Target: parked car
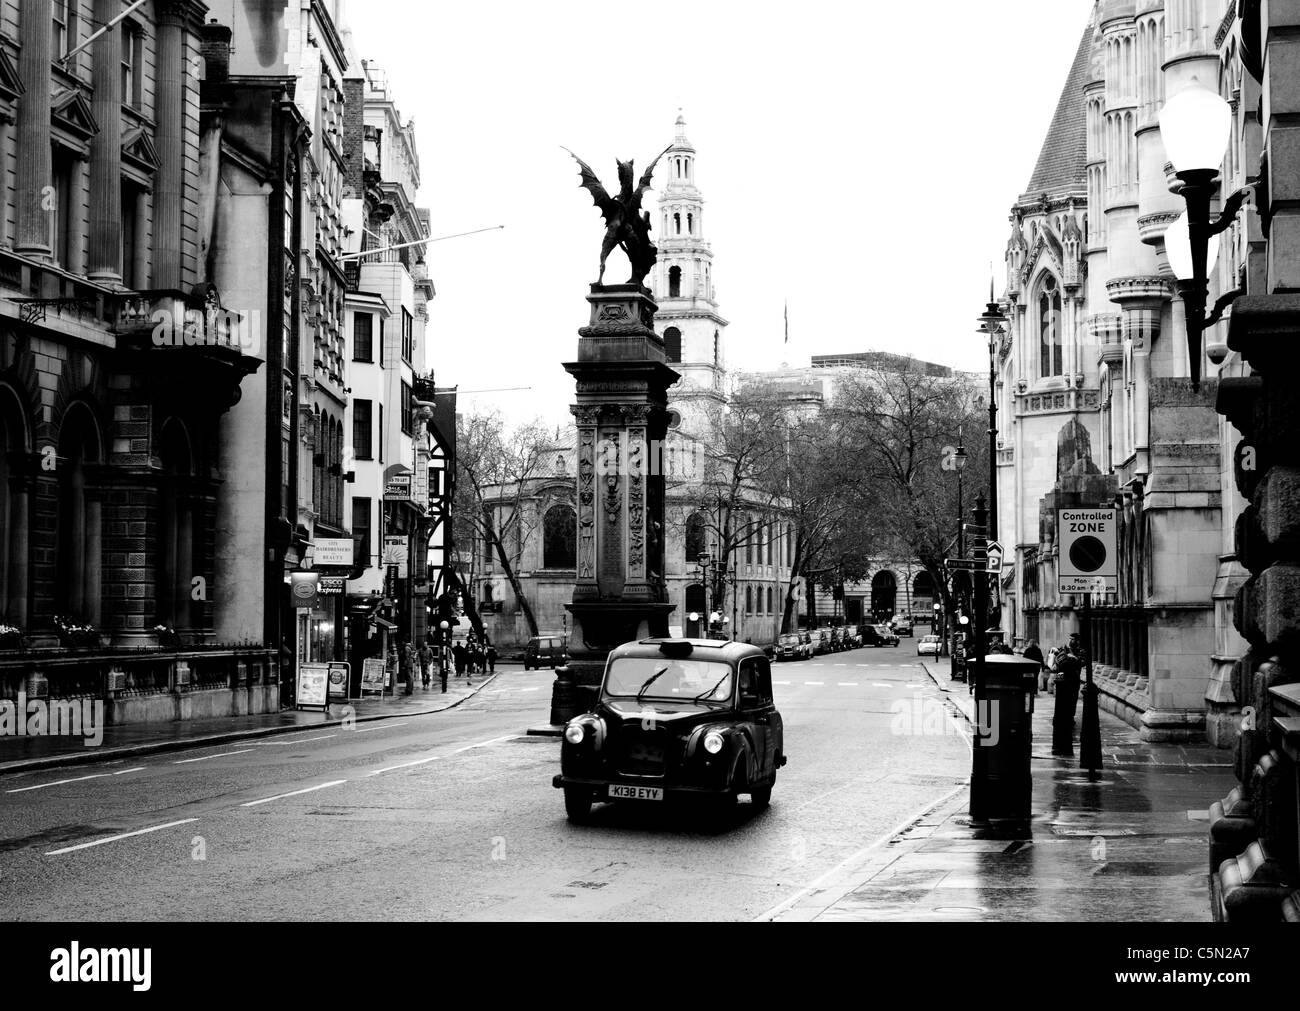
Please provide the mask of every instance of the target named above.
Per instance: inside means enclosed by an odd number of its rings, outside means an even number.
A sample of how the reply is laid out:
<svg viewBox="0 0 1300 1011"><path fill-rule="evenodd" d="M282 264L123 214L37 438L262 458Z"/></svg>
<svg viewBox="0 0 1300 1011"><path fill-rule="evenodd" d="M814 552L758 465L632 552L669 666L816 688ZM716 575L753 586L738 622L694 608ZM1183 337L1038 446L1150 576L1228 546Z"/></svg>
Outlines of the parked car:
<svg viewBox="0 0 1300 1011"><path fill-rule="evenodd" d="M567 661L567 653L565 637L556 635L532 637L525 648L524 670L563 666Z"/></svg>
<svg viewBox="0 0 1300 1011"><path fill-rule="evenodd" d="M842 632L841 628L837 626L832 626L829 631L831 642L831 652L839 652L847 648L842 636Z"/></svg>
<svg viewBox="0 0 1300 1011"><path fill-rule="evenodd" d="M941 647L941 638L937 635L927 635L920 638L917 642L917 652L918 656L928 654L939 656Z"/></svg>
<svg viewBox="0 0 1300 1011"><path fill-rule="evenodd" d="M858 648L862 646L862 636L858 625L846 625L844 631L844 637L850 649Z"/></svg>
<svg viewBox="0 0 1300 1011"><path fill-rule="evenodd" d="M794 633L780 635L776 647L775 656L777 660L802 660L811 656L811 644L806 642L804 638Z"/></svg>
<svg viewBox="0 0 1300 1011"><path fill-rule="evenodd" d="M663 802L673 796L711 797L728 806L744 793L759 807L769 804L778 769L785 765L782 717L774 705L769 661L757 647L747 644L706 640L653 638L620 645L610 655L594 709L567 722L561 747L561 772L553 778L553 785L563 790L567 816L576 823L587 818L595 802Z"/></svg>
<svg viewBox="0 0 1300 1011"><path fill-rule="evenodd" d="M810 632L815 655L822 655L832 651L831 638L828 629L817 629Z"/></svg>

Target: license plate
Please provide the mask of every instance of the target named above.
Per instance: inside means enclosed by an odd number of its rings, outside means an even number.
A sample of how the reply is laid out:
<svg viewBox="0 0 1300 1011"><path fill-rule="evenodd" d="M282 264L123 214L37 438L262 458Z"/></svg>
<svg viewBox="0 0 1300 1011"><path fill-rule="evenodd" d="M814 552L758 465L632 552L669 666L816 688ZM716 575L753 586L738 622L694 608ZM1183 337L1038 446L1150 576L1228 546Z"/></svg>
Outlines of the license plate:
<svg viewBox="0 0 1300 1011"><path fill-rule="evenodd" d="M611 784L609 788L609 799L623 799L663 801L663 788L615 784Z"/></svg>

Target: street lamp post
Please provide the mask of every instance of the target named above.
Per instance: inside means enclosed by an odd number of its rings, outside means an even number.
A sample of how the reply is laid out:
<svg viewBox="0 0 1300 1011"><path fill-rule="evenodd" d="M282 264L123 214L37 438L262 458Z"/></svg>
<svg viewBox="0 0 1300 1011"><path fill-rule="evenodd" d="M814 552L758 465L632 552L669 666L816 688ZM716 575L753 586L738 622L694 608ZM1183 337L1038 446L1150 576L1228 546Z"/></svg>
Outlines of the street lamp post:
<svg viewBox="0 0 1300 1011"><path fill-rule="evenodd" d="M996 358L1000 337L1004 334L1007 319L994 299L993 281L990 281L990 298L985 311L979 318L981 332L987 336L989 356L989 453L988 540L998 541L998 482L996 380Z"/></svg>
<svg viewBox="0 0 1300 1011"><path fill-rule="evenodd" d="M1159 115L1160 132L1170 161L1182 186L1181 193L1188 210L1168 227L1165 236L1166 251L1185 304L1187 341L1192 389L1199 390L1203 332L1218 323L1229 305L1242 292L1233 290L1220 297L1207 317L1208 275L1218 255L1218 235L1229 227L1250 193L1249 187L1237 191L1224 201L1221 215L1211 222L1210 205L1218 186L1217 179L1231 131L1231 107L1214 91L1196 82L1167 100ZM1222 353L1211 360L1222 361Z"/></svg>
<svg viewBox="0 0 1300 1011"><path fill-rule="evenodd" d="M957 558L965 558L964 532L963 473L968 461L968 455L964 448L959 430L959 443L953 461L957 476L958 497L957 502ZM958 573L963 570L957 569L952 573L952 594L954 605L954 614L951 626L954 635L960 631L957 612L961 605ZM950 649L950 678L955 680L957 672L957 649Z"/></svg>

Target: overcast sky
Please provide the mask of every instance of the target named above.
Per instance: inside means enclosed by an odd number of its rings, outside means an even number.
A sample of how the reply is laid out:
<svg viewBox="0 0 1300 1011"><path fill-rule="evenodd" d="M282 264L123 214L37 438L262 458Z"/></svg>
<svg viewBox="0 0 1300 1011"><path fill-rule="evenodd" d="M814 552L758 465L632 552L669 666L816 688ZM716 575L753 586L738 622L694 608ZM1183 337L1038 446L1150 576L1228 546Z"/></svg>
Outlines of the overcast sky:
<svg viewBox="0 0 1300 1011"><path fill-rule="evenodd" d="M939 0L933 3L717 0L647 5L561 0L477 0L456 4L411 0L347 0L357 52L386 70L402 115L415 120L422 175L421 204L431 209L434 236L503 224L505 229L429 245L426 259L438 293L430 308L431 345L437 382L466 390L527 386L532 390L465 396L461 410L498 405L513 418L567 422L574 384L559 364L576 357L577 329L588 322L585 295L597 274L603 223L562 144L586 159L610 188L616 185L615 158L635 158L638 171L672 140L679 106L695 149L716 289L732 371L808 364L810 355L886 349L967 369L987 368L986 344L973 331L988 294L990 260L1002 292L1009 208L1027 184L1094 0ZM783 304L789 300L790 342L783 346ZM622 258L606 279L626 280Z"/></svg>

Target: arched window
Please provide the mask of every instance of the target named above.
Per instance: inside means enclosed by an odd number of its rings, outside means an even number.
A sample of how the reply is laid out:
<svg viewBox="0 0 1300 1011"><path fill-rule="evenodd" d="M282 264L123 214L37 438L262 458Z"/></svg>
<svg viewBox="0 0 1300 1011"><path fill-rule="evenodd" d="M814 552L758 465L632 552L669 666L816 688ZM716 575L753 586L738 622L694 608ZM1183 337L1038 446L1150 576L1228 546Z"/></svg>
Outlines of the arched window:
<svg viewBox="0 0 1300 1011"><path fill-rule="evenodd" d="M713 337L713 357L714 365L716 366L720 365L720 337L719 330L716 328Z"/></svg>
<svg viewBox="0 0 1300 1011"><path fill-rule="evenodd" d="M675 234L680 235L681 233L681 217L680 213L674 213L673 216Z"/></svg>
<svg viewBox="0 0 1300 1011"><path fill-rule="evenodd" d="M1041 287L1038 304L1040 343L1040 376L1045 378L1063 374L1063 350L1061 328L1062 299L1056 280L1050 273L1044 277Z"/></svg>
<svg viewBox="0 0 1300 1011"><path fill-rule="evenodd" d="M162 468L157 549L157 584L156 602L158 622L180 629L194 625L190 606L192 578L196 575L193 506L180 492L193 470L193 461L189 437L183 422L170 417L161 427L158 453Z"/></svg>
<svg viewBox="0 0 1300 1011"><path fill-rule="evenodd" d="M547 569L571 569L576 567L576 511L568 504L557 504L548 509L544 517L543 567Z"/></svg>
<svg viewBox="0 0 1300 1011"><path fill-rule="evenodd" d="M685 560L688 565L696 563L701 555L705 553L706 547L706 521L703 514L695 513L689 517L686 524L685 541Z"/></svg>
<svg viewBox="0 0 1300 1011"><path fill-rule="evenodd" d="M680 363L682 359L682 338L681 331L675 327L670 327L665 330L663 336L667 363ZM676 270L680 268L672 268Z"/></svg>
<svg viewBox="0 0 1300 1011"><path fill-rule="evenodd" d="M769 586L766 591L767 605L767 612L770 614L775 613L774 602L774 592L773 587Z"/></svg>
<svg viewBox="0 0 1300 1011"><path fill-rule="evenodd" d="M669 287L669 297L680 297L681 293L681 276L682 272L680 266L671 266L668 271Z"/></svg>
<svg viewBox="0 0 1300 1011"><path fill-rule="evenodd" d="M687 217L687 230L688 234L692 235L694 234L693 227L693 213L688 212Z"/></svg>
<svg viewBox="0 0 1300 1011"><path fill-rule="evenodd" d="M753 613L754 607L752 587L747 585L746 588L746 603L745 610L747 614Z"/></svg>
<svg viewBox="0 0 1300 1011"><path fill-rule="evenodd" d="M54 613L98 625L100 608L101 532L101 504L97 498L88 494L86 468L101 461L100 441L97 427L89 408L82 404L74 404L65 413L58 444L58 528L54 603Z"/></svg>
<svg viewBox="0 0 1300 1011"><path fill-rule="evenodd" d="M20 401L8 388L0 385L0 622L23 628L27 624L28 517L30 492L15 477L10 463L11 455L16 460L29 451L27 427Z"/></svg>

